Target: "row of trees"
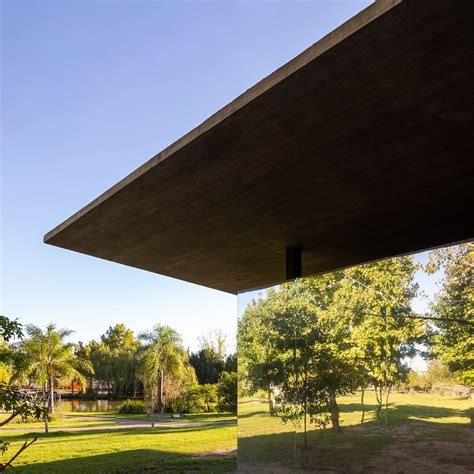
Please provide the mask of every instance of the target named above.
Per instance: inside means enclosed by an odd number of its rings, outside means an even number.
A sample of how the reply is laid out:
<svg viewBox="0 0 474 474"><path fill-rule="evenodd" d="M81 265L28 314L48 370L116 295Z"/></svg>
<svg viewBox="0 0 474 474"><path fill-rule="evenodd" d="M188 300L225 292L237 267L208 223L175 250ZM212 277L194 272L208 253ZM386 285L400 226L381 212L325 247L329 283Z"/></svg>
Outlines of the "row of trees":
<svg viewBox="0 0 474 474"><path fill-rule="evenodd" d="M419 353L429 358L438 357L465 383L472 383L473 358L473 282L474 244L465 245L433 252L424 271L433 272L442 267L446 270L441 290L432 305L430 315L415 314L410 305L420 289L414 282L414 276L419 267L410 256L385 260L317 277L298 280L280 286L250 303L239 322L239 374L242 390L251 392L262 389L267 392L270 414L278 413L284 421L303 422L306 432L307 419L318 426L326 426L330 421L334 430L339 431L339 413L337 397L361 389L361 403L364 408L364 393L368 386L374 389L378 404L377 417L388 402L390 393L397 385L406 380L409 372L407 360Z"/></svg>
<svg viewBox="0 0 474 474"><path fill-rule="evenodd" d="M184 350L183 342L179 334L169 326L159 325L135 338L133 332L121 324L109 328L98 343L94 341L86 345L65 341L73 332L66 330L58 330L52 323L44 330L32 325L26 326L26 335L20 322L0 315L0 410L7 413L0 426L4 426L16 418L44 420L47 433L49 416L54 410L54 392L57 387L69 383L73 391L77 382L84 391L97 392L101 386L106 386L109 394L136 394L140 392L152 400L157 411L161 412L165 408L181 411L237 411L237 379L235 355L225 356L225 338L220 330L201 339L201 349L194 355ZM7 462L0 463L0 471L5 470L26 449L36 441L36 436L31 440L26 440ZM199 385L191 358L202 375L206 383ZM9 443L0 439L0 456L8 451ZM41 389L42 393L31 393L21 388L27 386Z"/></svg>
<svg viewBox="0 0 474 474"><path fill-rule="evenodd" d="M121 324L110 327L98 342L94 340L87 344L66 342L72 331L57 329L52 323L43 330L33 325L26 326L26 337L18 343L8 345L8 350L14 355L9 362L1 364L4 381L23 386L33 386L49 393L49 409L54 412L54 391L60 386L68 385L73 393L78 387L89 396L96 397L105 393L110 397L121 398L141 396L150 399L158 412L173 408L173 402L187 392L194 390L199 383L216 384L225 378L227 373L235 373L237 369L235 355L226 356L223 332L217 331L201 339L201 347L196 354L185 350L181 336L169 326L158 324L152 330L135 337L132 331Z"/></svg>

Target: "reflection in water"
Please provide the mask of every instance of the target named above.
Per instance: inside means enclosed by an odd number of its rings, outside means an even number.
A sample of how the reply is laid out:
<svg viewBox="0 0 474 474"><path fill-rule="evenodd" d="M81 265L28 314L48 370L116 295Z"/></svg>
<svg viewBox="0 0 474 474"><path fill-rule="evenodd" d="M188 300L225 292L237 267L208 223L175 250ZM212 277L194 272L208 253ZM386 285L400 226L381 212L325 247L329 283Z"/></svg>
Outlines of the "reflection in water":
<svg viewBox="0 0 474 474"><path fill-rule="evenodd" d="M92 400L70 399L63 399L59 402L55 402L59 412L82 412L86 413L101 412L116 412L124 402L124 400ZM147 411L152 412L153 410L152 402L144 401Z"/></svg>
<svg viewBox="0 0 474 474"><path fill-rule="evenodd" d="M64 412L108 412L117 411L119 406L124 402L120 401L98 400L78 400L80 399L65 400L63 399L59 404L59 411Z"/></svg>

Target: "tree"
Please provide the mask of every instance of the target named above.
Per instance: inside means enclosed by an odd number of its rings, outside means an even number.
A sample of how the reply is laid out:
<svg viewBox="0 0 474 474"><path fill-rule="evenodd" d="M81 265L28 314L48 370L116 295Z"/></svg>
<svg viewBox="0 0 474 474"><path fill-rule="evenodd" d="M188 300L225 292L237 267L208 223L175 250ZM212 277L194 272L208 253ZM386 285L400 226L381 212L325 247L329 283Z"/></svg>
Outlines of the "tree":
<svg viewBox="0 0 474 474"><path fill-rule="evenodd" d="M212 384L217 383L221 372L224 371L226 364L226 357L225 344L226 338L224 334L220 329L199 338L200 348L197 353L192 353L189 358L189 362L194 367L198 380L200 384Z"/></svg>
<svg viewBox="0 0 474 474"><path fill-rule="evenodd" d="M330 418L333 429L339 431L339 410L336 397L352 392L358 387L374 386L379 404L378 416L383 404L388 405L390 391L405 378L408 370L403 360L416 354L416 344L423 342L427 331L426 322L414 315L410 305L418 287L412 283L416 267L411 256L382 261L321 276L297 280L267 291L267 295L249 304L239 322L239 370L244 383L248 383L251 390L262 388L271 391L277 391L277 410L284 420L303 424L306 433L306 420L323 427Z"/></svg>
<svg viewBox="0 0 474 474"><path fill-rule="evenodd" d="M429 262L425 269L429 274L444 268L444 276L441 282L441 289L437 294L431 308L430 315L434 318L433 325L433 334L430 345L430 354L445 362L452 372L458 372L462 381L467 385L472 385L474 381L474 346L473 342L474 334L474 242L436 250L431 252Z"/></svg>
<svg viewBox="0 0 474 474"><path fill-rule="evenodd" d="M374 387L378 406L376 414L378 419L383 403L387 409L390 394L394 386L407 378L409 370L405 360L417 354L416 345L424 343L428 328L425 320L413 318L414 314L411 308L411 302L418 290L418 286L412 282L417 268L411 256L383 260L370 264L353 267L344 271L344 282L338 295L340 309L348 315L356 365L363 367L359 374L363 375L362 388L370 383Z"/></svg>
<svg viewBox="0 0 474 474"><path fill-rule="evenodd" d="M270 415L274 415L274 388L284 381L284 375L279 352L275 346L272 335L274 330L271 321L272 302L276 295L276 291L270 288L266 299L260 294L257 300L252 300L246 308L241 318L238 322L238 345L239 349L238 356L239 361L238 365L239 379L243 391L254 393L258 390L264 390L267 394L269 411Z"/></svg>
<svg viewBox="0 0 474 474"><path fill-rule="evenodd" d="M0 423L0 426L4 426L16 418L19 417L25 420L30 417L37 419L47 419L49 412L42 404L42 399L24 393L17 387L0 381L0 409L8 413L8 417ZM16 321L0 315L0 336L2 344L0 352L0 363L5 364L10 364L15 360L16 356L8 345L11 339L24 337L21 324ZM4 471L7 467L11 466L14 460L26 449L38 439L36 437L31 441L26 440L16 453L5 463L0 463L0 471ZM9 442L0 440L0 452L3 456L8 450L9 446Z"/></svg>
<svg viewBox="0 0 474 474"><path fill-rule="evenodd" d="M268 291L267 296L251 303L247 308L239 324L239 354L247 368L246 373L254 388L267 388L269 401L273 390L278 389L278 412L283 415L284 420L296 423L303 422L305 433L308 415L311 422L320 425L326 418L325 412L329 412L334 430L339 431L339 411L336 396L355 389L355 380L346 322L341 317L334 304L334 296L344 276L338 272L320 277L297 280ZM273 407L270 401L271 414Z"/></svg>
<svg viewBox="0 0 474 474"><path fill-rule="evenodd" d="M218 411L229 411L233 413L237 413L237 372L227 372L223 371L220 375L217 388L218 406Z"/></svg>
<svg viewBox="0 0 474 474"><path fill-rule="evenodd" d="M108 376L112 382L113 392L114 396L118 397L126 395L136 395L138 387L138 374L140 361L139 357L140 341L135 339L133 331L129 329L123 324L117 324L113 327L110 327L105 334L101 336L102 345L105 347L104 354L108 359L110 368Z"/></svg>
<svg viewBox="0 0 474 474"><path fill-rule="evenodd" d="M12 350L10 340L14 338L21 338L23 334L22 326L18 321L9 319L6 316L0 315L0 381L6 383L10 380L12 373L13 366L19 363L19 356L17 352Z"/></svg>
<svg viewBox="0 0 474 474"><path fill-rule="evenodd" d="M306 297L295 294L294 289L301 282L295 281L291 289L287 284L278 294L280 301L276 301L272 314L273 327L276 331L273 335L273 343L280 355L280 370L282 375L281 382L278 386L279 391L276 397L276 412L281 415L283 423L290 421L297 425L303 423L304 435L304 446L307 447L307 419L309 414L311 422L317 423L328 410L329 404L328 393L322 383L322 378L318 370L319 355L317 351L317 342L321 343L320 334L317 328L316 313Z"/></svg>
<svg viewBox="0 0 474 474"><path fill-rule="evenodd" d="M72 331L64 329L57 330L55 324L50 324L43 330L33 325L27 326L27 333L30 338L22 343L22 349L26 356L29 363L29 375L45 390L46 386L49 393L48 401L49 409L54 412L54 387L61 380L70 380L75 379L80 381L85 385L86 380L81 369L93 370L90 362L78 358L75 354L75 345L72 343L66 343L65 339L72 334Z"/></svg>
<svg viewBox="0 0 474 474"><path fill-rule="evenodd" d="M230 354L226 357L225 362L224 371L231 372L237 372L238 366L237 357L237 353L234 353Z"/></svg>
<svg viewBox="0 0 474 474"><path fill-rule="evenodd" d="M109 327L105 334L102 335L101 338L102 343L109 347L113 351L136 350L140 346L140 342L134 338L134 334L132 330L128 329L123 323L118 323L114 327L110 326Z"/></svg>
<svg viewBox="0 0 474 474"><path fill-rule="evenodd" d="M285 354L282 361L285 367L279 400L280 404L292 405L290 418L294 421L301 415L304 427L306 444L306 422L308 414L312 423L323 426L326 422L326 413L329 412L333 430L339 431L339 408L335 397L349 392L355 389L355 382L348 328L334 303L334 299L342 277L339 272L319 277L297 280L281 286L278 299L273 310L273 327L277 336L273 343L280 354ZM288 409L284 408L285 415L288 419Z"/></svg>
<svg viewBox="0 0 474 474"><path fill-rule="evenodd" d="M191 378L195 377L193 368L189 365L180 335L173 329L165 325L157 324L151 332L142 333L140 337L145 343L142 357L144 378L151 387L156 386L156 412L162 412L164 408L164 392L165 384L171 385L174 382L185 382Z"/></svg>

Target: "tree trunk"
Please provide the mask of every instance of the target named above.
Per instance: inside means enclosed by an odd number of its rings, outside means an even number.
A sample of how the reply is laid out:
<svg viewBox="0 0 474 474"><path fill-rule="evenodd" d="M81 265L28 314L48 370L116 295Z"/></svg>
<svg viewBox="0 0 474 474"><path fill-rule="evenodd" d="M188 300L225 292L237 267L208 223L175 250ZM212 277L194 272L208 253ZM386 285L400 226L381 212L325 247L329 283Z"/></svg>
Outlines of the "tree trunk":
<svg viewBox="0 0 474 474"><path fill-rule="evenodd" d="M336 432L340 432L339 415L339 408L336 399L335 389L329 389L329 404L332 426L333 430Z"/></svg>
<svg viewBox="0 0 474 474"><path fill-rule="evenodd" d="M54 386L53 377L52 373L50 373L49 378L49 391L50 393L49 398L49 402L48 407L51 412L54 413Z"/></svg>
<svg viewBox="0 0 474 474"><path fill-rule="evenodd" d="M388 387L386 391L385 404L385 427L387 430L388 422L388 403L390 392L390 387Z"/></svg>
<svg viewBox="0 0 474 474"><path fill-rule="evenodd" d="M380 414L383 402L382 393L382 387L380 387L374 386L377 404L378 404L376 411L376 418L379 419L380 419Z"/></svg>
<svg viewBox="0 0 474 474"><path fill-rule="evenodd" d="M269 386L267 391L268 395L269 412L270 416L274 416L274 403L272 397L272 390L270 386Z"/></svg>
<svg viewBox="0 0 474 474"><path fill-rule="evenodd" d="M75 395L74 394L74 378L71 383L71 396Z"/></svg>
<svg viewBox="0 0 474 474"><path fill-rule="evenodd" d="M364 422L365 416L365 402L364 404L365 391L364 386L362 386L361 401L362 412L361 419L361 424L365 423Z"/></svg>
<svg viewBox="0 0 474 474"><path fill-rule="evenodd" d="M157 403L157 412L162 414L163 410L163 378L164 374L163 373L163 369L160 369L160 373L158 378L158 382Z"/></svg>
<svg viewBox="0 0 474 474"><path fill-rule="evenodd" d="M307 447L307 400L305 397L304 406L304 448L306 451Z"/></svg>

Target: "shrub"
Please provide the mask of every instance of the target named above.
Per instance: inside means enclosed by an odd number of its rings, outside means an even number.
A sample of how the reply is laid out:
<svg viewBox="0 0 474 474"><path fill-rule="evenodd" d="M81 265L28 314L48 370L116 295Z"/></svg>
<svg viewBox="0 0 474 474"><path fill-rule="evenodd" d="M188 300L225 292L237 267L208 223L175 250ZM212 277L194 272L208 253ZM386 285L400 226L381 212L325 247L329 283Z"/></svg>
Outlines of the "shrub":
<svg viewBox="0 0 474 474"><path fill-rule="evenodd" d="M223 371L219 378L217 393L218 391L218 411L229 411L233 413L237 412L237 372L227 372Z"/></svg>
<svg viewBox="0 0 474 474"><path fill-rule="evenodd" d="M146 413L146 409L144 404L142 401L136 400L130 400L128 399L120 406L118 412L121 414L142 414Z"/></svg>
<svg viewBox="0 0 474 474"><path fill-rule="evenodd" d="M178 398L173 403L173 411L181 413L204 413L215 412L217 403L217 384L203 384L205 385L200 385L188 391Z"/></svg>

